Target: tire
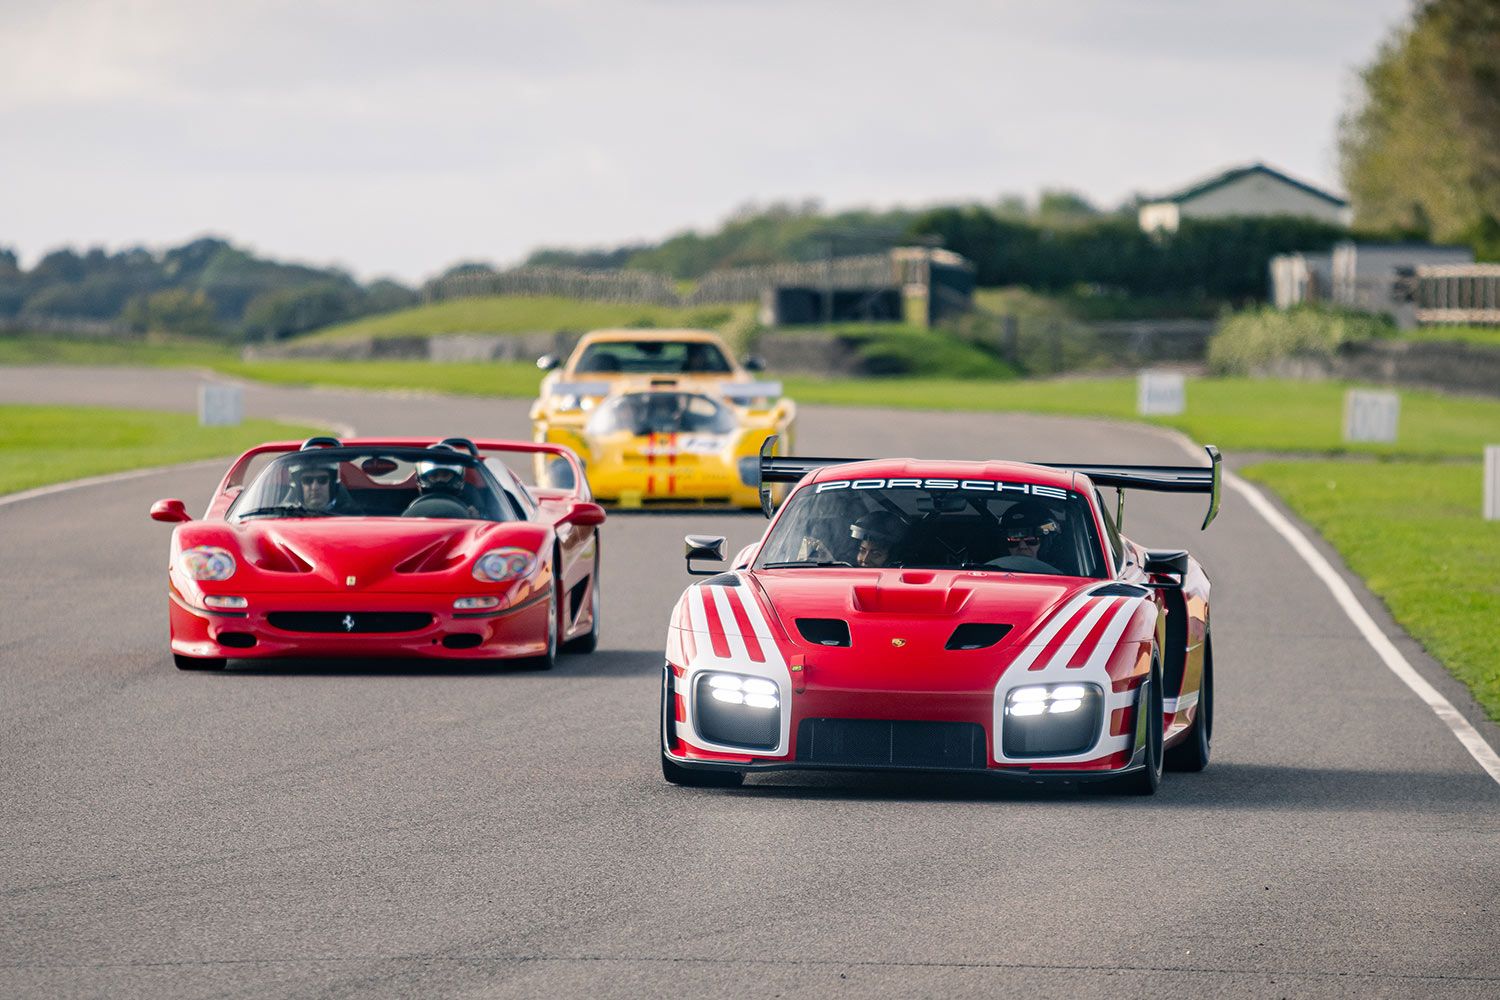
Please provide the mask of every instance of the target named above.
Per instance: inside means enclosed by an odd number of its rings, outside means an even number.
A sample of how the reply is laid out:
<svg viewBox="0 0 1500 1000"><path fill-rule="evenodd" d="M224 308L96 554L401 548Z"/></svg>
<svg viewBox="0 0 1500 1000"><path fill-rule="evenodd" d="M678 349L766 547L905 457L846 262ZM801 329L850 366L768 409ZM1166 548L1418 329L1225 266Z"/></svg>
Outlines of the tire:
<svg viewBox="0 0 1500 1000"><path fill-rule="evenodd" d="M589 632L564 644L564 650L571 653L586 654L594 652L597 648L600 636L600 611L601 599L599 583L600 558L597 550L598 542L596 538L596 552L592 573L589 579L591 614L591 627Z"/></svg>
<svg viewBox="0 0 1500 1000"><path fill-rule="evenodd" d="M698 770L681 767L669 759L664 751L661 755L661 764L663 776L668 782L680 786L706 788L727 788L738 787L743 783L744 773L735 771Z"/></svg>
<svg viewBox="0 0 1500 1000"><path fill-rule="evenodd" d="M1183 772L1199 772L1206 767L1210 760L1213 711L1213 684L1211 635L1205 638L1205 656L1197 712L1192 729L1182 743L1168 750L1165 756L1165 765L1168 770Z"/></svg>
<svg viewBox="0 0 1500 1000"><path fill-rule="evenodd" d="M177 669L187 671L210 671L223 670L227 662L226 658L209 658L191 657L180 654L173 653L173 659Z"/></svg>
<svg viewBox="0 0 1500 1000"><path fill-rule="evenodd" d="M1121 794L1143 796L1155 795L1160 785L1164 769L1162 684L1159 657L1153 656L1151 672L1142 695L1142 702L1146 713L1145 726L1146 759L1144 768L1116 779L1112 789Z"/></svg>
<svg viewBox="0 0 1500 1000"><path fill-rule="evenodd" d="M545 653L521 661L522 668L537 671L551 670L556 664L558 653L559 611L560 601L557 594L558 586L554 584L548 602L547 631L548 641Z"/></svg>
<svg viewBox="0 0 1500 1000"><path fill-rule="evenodd" d="M660 752L661 769L664 779L670 783L686 787L717 788L729 788L741 786L744 776L740 771L697 770L683 767L670 760L666 751L666 727L672 724L672 716L668 706L666 681L665 676L661 688L659 720L661 729L659 736L661 741Z"/></svg>

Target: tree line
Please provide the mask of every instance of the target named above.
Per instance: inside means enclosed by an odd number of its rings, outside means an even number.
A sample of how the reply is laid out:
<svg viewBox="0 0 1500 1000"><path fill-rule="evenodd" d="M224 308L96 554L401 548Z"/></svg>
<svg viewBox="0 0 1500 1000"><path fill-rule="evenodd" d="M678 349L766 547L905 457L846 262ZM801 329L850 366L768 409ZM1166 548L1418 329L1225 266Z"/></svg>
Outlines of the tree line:
<svg viewBox="0 0 1500 1000"><path fill-rule="evenodd" d="M24 326L27 320L74 320L109 323L134 332L157 331L191 336L242 339L279 339L363 315L405 307L418 301L416 292L395 282L384 280L362 285L345 272L263 259L218 238L201 238L160 253L136 247L112 253L98 247L79 252L67 247L47 254L31 269L21 269L16 253L0 247L0 318Z"/></svg>

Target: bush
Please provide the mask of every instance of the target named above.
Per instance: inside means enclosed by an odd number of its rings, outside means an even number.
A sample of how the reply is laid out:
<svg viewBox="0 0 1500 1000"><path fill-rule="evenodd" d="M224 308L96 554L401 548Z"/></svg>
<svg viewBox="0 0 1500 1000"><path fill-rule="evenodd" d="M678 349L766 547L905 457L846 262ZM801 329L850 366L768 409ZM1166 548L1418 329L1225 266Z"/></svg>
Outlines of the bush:
<svg viewBox="0 0 1500 1000"><path fill-rule="evenodd" d="M1396 336L1396 328L1386 318L1313 307L1303 307L1283 311L1268 306L1228 315L1221 323L1209 345L1208 360L1211 371L1221 375L1244 375L1251 374L1278 359L1294 356L1332 356L1343 343Z"/></svg>

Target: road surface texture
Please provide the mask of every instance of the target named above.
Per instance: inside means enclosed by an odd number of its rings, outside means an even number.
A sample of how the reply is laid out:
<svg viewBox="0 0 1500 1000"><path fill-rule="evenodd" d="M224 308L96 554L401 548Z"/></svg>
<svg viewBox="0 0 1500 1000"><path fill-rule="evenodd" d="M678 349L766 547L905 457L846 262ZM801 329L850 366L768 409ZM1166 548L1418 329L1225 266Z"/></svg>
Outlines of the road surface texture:
<svg viewBox="0 0 1500 1000"><path fill-rule="evenodd" d="M149 503L170 495L201 511L222 462L0 505L0 997L952 997L1317 996L1500 997L1500 789L1423 703L1386 668L1293 550L1231 491L1215 526L1201 534L1202 499L1136 494L1127 505L1127 531L1146 544L1193 547L1214 580L1217 700L1213 763L1203 774L1171 774L1150 800L947 778L798 773L752 778L742 790L690 790L665 784L657 765L658 680L668 612L684 584L682 535L723 532L732 552L763 530L758 514L613 514L604 529L604 643L544 674L395 663L233 663L225 673L179 673L168 658L164 569L170 528L147 519ZM799 428L804 453L1184 463L1181 445L1142 427L1021 416L896 413L807 407ZM528 437L526 403L248 387L248 413L341 422L365 433ZM0 369L0 400L192 409L197 375L183 371ZM1496 728L1356 584L1356 592L1409 659L1496 745Z"/></svg>

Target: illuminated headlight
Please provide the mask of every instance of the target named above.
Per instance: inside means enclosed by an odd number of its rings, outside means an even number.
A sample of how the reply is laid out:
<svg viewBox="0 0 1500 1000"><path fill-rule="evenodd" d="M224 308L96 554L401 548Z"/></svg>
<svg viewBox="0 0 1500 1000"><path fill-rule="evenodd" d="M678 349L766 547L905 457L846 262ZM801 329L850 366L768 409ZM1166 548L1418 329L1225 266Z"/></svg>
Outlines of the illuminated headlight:
<svg viewBox="0 0 1500 1000"><path fill-rule="evenodd" d="M203 597L203 602L206 607L220 609L241 609L248 606L248 601L245 597L239 596L207 595Z"/></svg>
<svg viewBox="0 0 1500 1000"><path fill-rule="evenodd" d="M196 547L182 551L178 561L181 571L189 578L200 581L221 581L229 579L236 571L236 563L234 558L226 549L214 547Z"/></svg>
<svg viewBox="0 0 1500 1000"><path fill-rule="evenodd" d="M498 607L502 600L496 596L479 596L477 597L462 597L454 600L453 604L454 610L480 610Z"/></svg>
<svg viewBox="0 0 1500 1000"><path fill-rule="evenodd" d="M1060 756L1082 753L1096 742L1102 722L1103 692L1097 684L1034 685L1015 688L1007 694L1004 711L1002 748L1007 757Z"/></svg>
<svg viewBox="0 0 1500 1000"><path fill-rule="evenodd" d="M487 582L497 583L520 579L529 574L536 565L536 557L534 553L519 548L501 548L486 553L477 560L472 574L476 579Z"/></svg>
<svg viewBox="0 0 1500 1000"><path fill-rule="evenodd" d="M695 683L695 722L701 737L718 744L759 749L772 749L779 743L781 731L781 704L778 685L769 679L728 673L709 672L699 675Z"/></svg>
<svg viewBox="0 0 1500 1000"><path fill-rule="evenodd" d="M722 702L762 709L773 709L780 706L777 685L770 680L729 674L710 674L707 679L711 697Z"/></svg>

